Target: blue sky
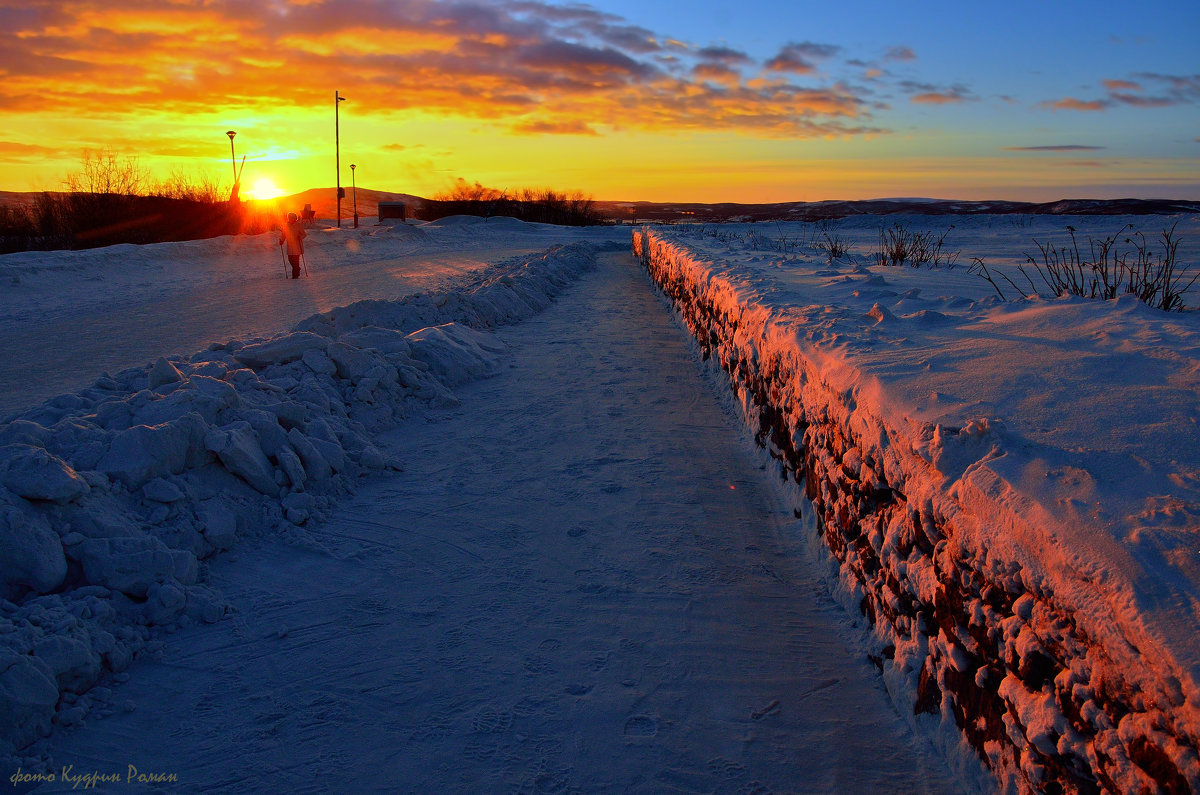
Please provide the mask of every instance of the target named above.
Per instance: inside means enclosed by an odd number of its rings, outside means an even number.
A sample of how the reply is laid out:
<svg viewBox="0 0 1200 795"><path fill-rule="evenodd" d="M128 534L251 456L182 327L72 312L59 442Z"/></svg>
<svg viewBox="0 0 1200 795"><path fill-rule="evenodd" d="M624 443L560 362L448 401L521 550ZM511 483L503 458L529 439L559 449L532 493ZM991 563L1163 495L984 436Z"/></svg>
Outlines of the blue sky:
<svg viewBox="0 0 1200 795"><path fill-rule="evenodd" d="M822 153L847 157L992 156L1077 163L1077 168L1101 171L1110 165L1118 187L1144 159L1182 179L1181 187L1163 186L1175 196L1200 196L1200 2L1105 3L1020 1L1003 3L891 2L793 3L750 0L734 3L711 0L604 0L593 5L659 34L700 46L721 45L744 52L762 64L791 42L838 47L836 56L814 60L813 84L837 80L868 89L874 99L889 106L873 113L874 122L889 130L885 146L850 139ZM962 100L936 104L915 102L924 87ZM875 80L864 79L869 67L885 73Z"/></svg>

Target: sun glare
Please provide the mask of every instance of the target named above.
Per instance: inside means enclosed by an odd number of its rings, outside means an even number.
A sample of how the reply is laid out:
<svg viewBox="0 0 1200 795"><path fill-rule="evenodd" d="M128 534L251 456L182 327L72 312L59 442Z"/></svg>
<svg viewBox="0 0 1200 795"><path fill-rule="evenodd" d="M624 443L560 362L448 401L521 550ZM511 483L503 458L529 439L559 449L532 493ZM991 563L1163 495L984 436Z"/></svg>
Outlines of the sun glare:
<svg viewBox="0 0 1200 795"><path fill-rule="evenodd" d="M255 181L250 191L252 198L265 201L274 199L283 195L283 191L277 187L271 179L263 177Z"/></svg>

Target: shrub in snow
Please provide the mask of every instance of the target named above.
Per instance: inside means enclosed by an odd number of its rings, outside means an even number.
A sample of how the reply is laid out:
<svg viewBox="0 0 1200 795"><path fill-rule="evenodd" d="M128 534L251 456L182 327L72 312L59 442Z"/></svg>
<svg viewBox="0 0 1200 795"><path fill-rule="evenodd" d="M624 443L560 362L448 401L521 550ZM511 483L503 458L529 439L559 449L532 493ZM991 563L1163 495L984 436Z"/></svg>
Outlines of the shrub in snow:
<svg viewBox="0 0 1200 795"><path fill-rule="evenodd" d="M924 266L936 268L942 265L952 268L960 253L944 251L945 240L953 226L945 232L938 235L930 231L912 231L900 223L895 223L889 228L880 228L876 260L880 265L895 266L907 264L915 268Z"/></svg>
<svg viewBox="0 0 1200 795"><path fill-rule="evenodd" d="M1038 281L1022 265L1017 268L1022 278L1015 280L1001 271L989 269L982 258L974 257L971 270L990 284L1002 301L1020 295L1023 299L1040 294L1112 300L1122 295L1132 295L1150 307L1170 311L1181 311L1186 308L1185 297L1200 278L1200 272L1189 276L1191 268L1178 261L1178 250L1181 240L1176 234L1177 222L1160 234L1162 253L1152 251L1141 231L1124 234L1133 227L1127 225L1114 234L1098 239L1088 236L1087 255L1082 252L1073 227L1067 227L1072 244L1061 246L1033 241L1040 253L1039 260L1027 254L1026 261ZM1009 288L1002 288L996 278L1003 279Z"/></svg>

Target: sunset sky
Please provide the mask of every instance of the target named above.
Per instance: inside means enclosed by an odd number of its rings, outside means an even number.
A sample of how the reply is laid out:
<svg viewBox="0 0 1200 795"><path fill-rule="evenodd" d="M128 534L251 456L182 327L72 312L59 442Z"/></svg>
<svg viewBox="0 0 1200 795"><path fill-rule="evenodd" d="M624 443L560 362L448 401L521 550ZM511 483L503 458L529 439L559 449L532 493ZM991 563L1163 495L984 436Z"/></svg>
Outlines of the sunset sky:
<svg viewBox="0 0 1200 795"><path fill-rule="evenodd" d="M656 0L433 2L421 0L0 0L0 191L58 189L89 148L131 154L159 179L175 172L231 180L228 129L237 130L237 156L248 155L243 183L270 180L287 192L334 185L334 90L341 90L341 182L349 186L352 161L361 187L431 196L461 178L500 188L541 187L582 190L600 199L746 202L913 196L1047 200L1065 197L1200 198L1200 4L1194 0L943 2Z"/></svg>

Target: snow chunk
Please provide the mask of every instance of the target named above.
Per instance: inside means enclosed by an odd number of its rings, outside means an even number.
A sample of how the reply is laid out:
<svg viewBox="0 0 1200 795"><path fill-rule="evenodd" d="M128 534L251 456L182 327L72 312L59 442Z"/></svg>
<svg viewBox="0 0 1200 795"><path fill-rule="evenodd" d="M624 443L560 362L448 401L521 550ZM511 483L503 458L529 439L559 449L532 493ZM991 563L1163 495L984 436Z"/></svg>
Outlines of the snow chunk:
<svg viewBox="0 0 1200 795"><path fill-rule="evenodd" d="M202 526L201 532L205 539L217 549L231 549L237 539L237 516L223 500L217 499L205 500L196 509L197 517Z"/></svg>
<svg viewBox="0 0 1200 795"><path fill-rule="evenodd" d="M178 556L182 575L187 573L187 562L184 556L191 557L194 568L195 560L191 553L171 551L157 538L149 536L86 539L80 544L77 552L87 580L91 584L104 586L136 598L145 597L151 585L175 576Z"/></svg>
<svg viewBox="0 0 1200 795"><path fill-rule="evenodd" d="M184 375L171 362L161 356L152 367L148 375L148 382L149 388L153 390L160 386L179 382L184 380Z"/></svg>
<svg viewBox="0 0 1200 795"><path fill-rule="evenodd" d="M876 324L887 322L892 322L896 320L895 315L885 307L876 302L867 313L867 316L875 320Z"/></svg>
<svg viewBox="0 0 1200 795"><path fill-rule="evenodd" d="M329 340L314 333L301 331L280 336L262 343L248 345L235 352L233 356L237 361L251 368L260 369L272 364L283 364L301 359L307 350L325 351L329 344Z"/></svg>
<svg viewBox="0 0 1200 795"><path fill-rule="evenodd" d="M17 748L24 747L39 737L49 733L56 703L59 697L58 688L32 656L0 651L0 736L9 737Z"/></svg>
<svg viewBox="0 0 1200 795"><path fill-rule="evenodd" d="M96 683L101 671L101 658L90 647L74 637L59 634L47 637L37 643L33 650L33 655L44 663L49 669L60 689L75 692L81 692Z"/></svg>
<svg viewBox="0 0 1200 795"><path fill-rule="evenodd" d="M181 490L172 482L160 478L156 478L146 483L142 490L148 500L161 503L171 503L183 500L185 496Z"/></svg>
<svg viewBox="0 0 1200 795"><path fill-rule="evenodd" d="M215 429L209 432L205 440L206 447L217 455L223 465L232 473L240 477L257 490L267 495L274 496L278 494L279 488L275 481L273 468L262 449L257 436L249 423L244 421L237 421L226 429Z"/></svg>
<svg viewBox="0 0 1200 795"><path fill-rule="evenodd" d="M97 464L97 469L121 481L131 488L137 488L152 478L178 473L191 466L197 466L206 462L204 439L207 426L198 414L188 413L174 421L155 426L138 425L121 432L113 441L108 451Z"/></svg>
<svg viewBox="0 0 1200 795"><path fill-rule="evenodd" d="M476 378L492 375L497 371L501 354L505 351L505 346L492 335L455 323L425 328L408 335L413 357L426 364L434 375L447 386L454 386Z"/></svg>
<svg viewBox="0 0 1200 795"><path fill-rule="evenodd" d="M0 598L14 598L21 590L28 589L41 593L52 591L61 585L67 573L67 564L60 538L48 525L15 508L0 509Z"/></svg>
<svg viewBox="0 0 1200 795"><path fill-rule="evenodd" d="M340 336L340 340L345 343L361 349L374 349L385 355L398 354L409 355L411 350L407 335L399 331L375 326L367 326L348 332Z"/></svg>
<svg viewBox="0 0 1200 795"><path fill-rule="evenodd" d="M328 461L317 448L312 441L296 428L292 428L288 433L288 440L300 459L308 476L316 480L324 480L332 476L332 470Z"/></svg>
<svg viewBox="0 0 1200 795"><path fill-rule="evenodd" d="M41 448L23 444L0 446L0 482L15 494L30 500L42 500L63 503L74 501L90 491L88 484L65 462Z"/></svg>

